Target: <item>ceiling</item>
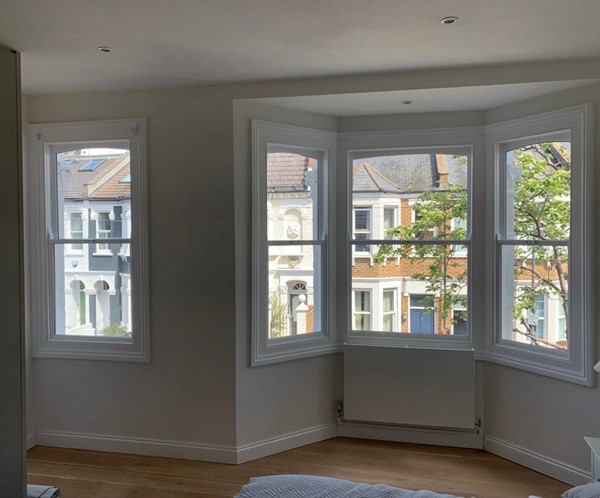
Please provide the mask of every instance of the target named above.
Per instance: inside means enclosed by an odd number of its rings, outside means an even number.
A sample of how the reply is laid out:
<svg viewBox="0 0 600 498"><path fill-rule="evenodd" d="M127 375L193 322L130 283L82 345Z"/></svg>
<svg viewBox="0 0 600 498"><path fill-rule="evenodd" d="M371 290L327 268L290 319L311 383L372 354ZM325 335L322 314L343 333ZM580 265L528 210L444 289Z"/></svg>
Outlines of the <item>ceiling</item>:
<svg viewBox="0 0 600 498"><path fill-rule="evenodd" d="M303 77L540 60L552 60L570 57L600 56L600 7L598 0L175 0L0 0L0 42L22 52L22 79L25 93L65 91L167 87L223 82ZM443 26L439 20L449 14L461 18L455 25ZM115 49L109 55L97 52L97 45L106 45Z"/></svg>
<svg viewBox="0 0 600 498"><path fill-rule="evenodd" d="M253 102L294 110L317 113L334 116L357 116L391 114L488 110L507 104L568 89L595 83L600 80L594 79L581 80L544 82L464 87L427 89L364 93L291 97L249 99Z"/></svg>

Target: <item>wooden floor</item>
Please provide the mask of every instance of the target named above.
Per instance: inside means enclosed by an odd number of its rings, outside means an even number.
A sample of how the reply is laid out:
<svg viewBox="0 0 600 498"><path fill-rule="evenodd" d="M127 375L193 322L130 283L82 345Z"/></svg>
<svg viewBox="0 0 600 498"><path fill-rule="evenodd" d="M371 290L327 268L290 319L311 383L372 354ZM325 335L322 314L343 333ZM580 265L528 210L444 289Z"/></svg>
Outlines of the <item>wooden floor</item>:
<svg viewBox="0 0 600 498"><path fill-rule="evenodd" d="M526 498L530 495L552 498L559 497L569 486L483 451L342 438L335 438L237 466L153 457L44 447L35 447L28 452L28 483L33 484L49 484L61 488L61 498L204 498L231 497L253 476L291 473L321 475L362 482L381 483L411 489L430 489L437 492L477 498Z"/></svg>

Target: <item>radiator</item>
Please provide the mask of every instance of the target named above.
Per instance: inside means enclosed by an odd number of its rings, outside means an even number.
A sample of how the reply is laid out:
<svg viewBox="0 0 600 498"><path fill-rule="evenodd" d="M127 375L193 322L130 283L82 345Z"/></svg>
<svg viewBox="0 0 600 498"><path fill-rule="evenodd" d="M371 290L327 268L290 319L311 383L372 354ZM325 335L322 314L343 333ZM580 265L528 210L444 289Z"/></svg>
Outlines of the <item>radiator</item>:
<svg viewBox="0 0 600 498"><path fill-rule="evenodd" d="M459 429L475 429L475 363L473 351L465 351L359 346L346 346L344 353L344 419L349 421Z"/></svg>

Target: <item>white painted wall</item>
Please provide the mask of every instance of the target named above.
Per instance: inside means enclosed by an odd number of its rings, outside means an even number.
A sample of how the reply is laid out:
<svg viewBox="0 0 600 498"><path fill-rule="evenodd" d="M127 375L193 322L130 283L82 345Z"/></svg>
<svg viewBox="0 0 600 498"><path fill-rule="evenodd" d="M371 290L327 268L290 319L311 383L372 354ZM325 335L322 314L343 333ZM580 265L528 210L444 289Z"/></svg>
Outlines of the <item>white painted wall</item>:
<svg viewBox="0 0 600 498"><path fill-rule="evenodd" d="M338 127L335 118L315 114L290 112L238 100L234 105L234 151L236 222L236 302L237 312L236 333L236 412L238 445L242 446L258 441L295 433L300 430L308 431L305 440L322 439L324 434L334 434L336 421L335 403L336 397L336 371L341 368L339 355L329 355L302 360L250 368L250 337L251 205L250 187L251 183L251 132L250 119L254 118L333 131Z"/></svg>
<svg viewBox="0 0 600 498"><path fill-rule="evenodd" d="M33 369L36 385L38 429L46 431L194 443L229 447L235 444L235 352L233 208L232 129L231 99L223 89L197 88L124 93L78 94L31 98L31 123L122 118L143 116L148 118L150 229L150 263L152 358L151 364L131 364L118 362L33 359Z"/></svg>
<svg viewBox="0 0 600 498"><path fill-rule="evenodd" d="M536 453L589 473L589 449L583 440L583 436L595 436L600 434L600 387L589 388L518 370L484 362L483 372L485 388L484 411L484 424L486 436L526 449L523 458L531 458L527 453ZM486 113L486 122L493 123L573 105L591 102L595 104L595 134L596 139L594 191L600 191L600 177L597 173L600 162L600 123L598 109L600 102L600 85L596 84L492 110ZM600 207L600 201L598 195L594 199L595 228L594 247L600 243L600 218L597 214ZM600 282L599 276L600 265L589 269L594 275L594 288L598 289ZM596 362L600 343L595 330ZM596 305L594 324L600 317L600 311Z"/></svg>
<svg viewBox="0 0 600 498"><path fill-rule="evenodd" d="M142 439L200 445L199 452L185 452L176 445L164 453L201 457L203 449L227 452L236 446L252 449L253 443L294 433L324 437L335 419L333 402L341 397L343 380L339 354L248 369L250 199L248 187L250 130L248 116L275 120L274 110L243 107L232 101L243 98L425 88L565 79L600 77L600 60L400 73L381 75L148 91L39 95L29 99L31 123L138 117L149 118L149 197L150 201L152 362L148 364L48 359L33 359L37 427L46 433L46 442L90 445L79 438L61 438L61 433L79 433L141 439L128 450L150 451ZM584 433L600 432L600 396L597 389L587 389L493 365L476 366L485 376L486 430L491 434L580 467L587 467L587 456L580 440ZM555 105L598 100L598 87L486 113L489 122ZM276 113L276 121L328 129L356 130L359 122L314 115ZM534 424L526 434L516 415L513 404L532 398L538 402L524 413L545 419L539 431ZM445 123L481 124L481 113L444 117ZM390 117L371 120L372 129L387 127ZM418 117L415 123L435 122L435 116ZM107 446L123 448L119 439L106 441ZM478 373L477 392L484 390ZM410 118L396 118L407 126ZM345 326L345 318L340 316L339 327ZM477 401L477 412L482 410L480 397ZM234 128L237 142L231 146ZM483 331L483 322L474 326Z"/></svg>

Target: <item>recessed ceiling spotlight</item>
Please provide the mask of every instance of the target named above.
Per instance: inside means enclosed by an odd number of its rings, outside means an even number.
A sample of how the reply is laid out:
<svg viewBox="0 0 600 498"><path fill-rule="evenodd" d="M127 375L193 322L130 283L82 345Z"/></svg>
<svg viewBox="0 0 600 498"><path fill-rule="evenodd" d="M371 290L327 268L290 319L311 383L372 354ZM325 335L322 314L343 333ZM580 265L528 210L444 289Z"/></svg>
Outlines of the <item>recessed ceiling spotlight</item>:
<svg viewBox="0 0 600 498"><path fill-rule="evenodd" d="M404 100L403 99L402 104L407 105L411 104L414 102L411 100Z"/></svg>
<svg viewBox="0 0 600 498"><path fill-rule="evenodd" d="M457 22L459 18L455 16L447 16L445 17L444 17L439 21L443 24L448 25L453 24Z"/></svg>
<svg viewBox="0 0 600 498"><path fill-rule="evenodd" d="M98 45L97 50L104 53L111 53L113 49L111 47L105 46L99 46Z"/></svg>

